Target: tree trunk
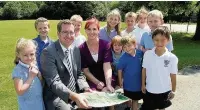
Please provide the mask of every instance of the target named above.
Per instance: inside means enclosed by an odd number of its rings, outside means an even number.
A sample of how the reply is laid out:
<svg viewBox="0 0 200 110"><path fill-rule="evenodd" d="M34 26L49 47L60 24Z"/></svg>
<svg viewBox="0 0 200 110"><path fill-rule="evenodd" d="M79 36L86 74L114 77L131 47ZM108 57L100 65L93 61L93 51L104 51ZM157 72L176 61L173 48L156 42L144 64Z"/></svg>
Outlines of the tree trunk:
<svg viewBox="0 0 200 110"><path fill-rule="evenodd" d="M197 22L195 35L193 36L192 40L200 40L200 9L199 7L199 11L197 15Z"/></svg>

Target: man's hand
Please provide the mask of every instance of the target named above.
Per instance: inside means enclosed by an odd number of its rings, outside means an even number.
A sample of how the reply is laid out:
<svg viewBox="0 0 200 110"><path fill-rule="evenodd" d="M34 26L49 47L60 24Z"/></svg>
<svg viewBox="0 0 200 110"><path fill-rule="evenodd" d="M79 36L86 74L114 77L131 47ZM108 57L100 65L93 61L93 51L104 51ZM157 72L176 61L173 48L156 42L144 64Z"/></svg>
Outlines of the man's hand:
<svg viewBox="0 0 200 110"><path fill-rule="evenodd" d="M88 106L88 102L86 98L79 94L72 92L70 95L70 99L76 102L76 103L78 107L78 108L87 109L92 108Z"/></svg>

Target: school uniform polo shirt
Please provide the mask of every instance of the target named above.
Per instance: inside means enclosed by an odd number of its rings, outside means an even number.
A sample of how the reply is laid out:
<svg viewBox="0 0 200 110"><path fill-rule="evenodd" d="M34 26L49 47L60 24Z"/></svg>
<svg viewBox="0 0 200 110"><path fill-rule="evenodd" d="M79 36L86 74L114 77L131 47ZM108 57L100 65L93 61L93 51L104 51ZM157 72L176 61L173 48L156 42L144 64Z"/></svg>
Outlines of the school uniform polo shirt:
<svg viewBox="0 0 200 110"><path fill-rule="evenodd" d="M143 29L137 26L135 26L134 34L135 32L137 46L140 48L140 43L143 33L148 32L149 34L150 30L148 26L145 26Z"/></svg>
<svg viewBox="0 0 200 110"><path fill-rule="evenodd" d="M76 47L78 47L86 41L86 40L85 36L84 36L80 34L78 36L74 38L74 40L72 44L73 45Z"/></svg>
<svg viewBox="0 0 200 110"><path fill-rule="evenodd" d="M152 37L152 33L150 32L145 32L142 36L140 43L140 45L144 47L146 49L150 49L154 48L154 45ZM167 47L168 50L171 51L173 50L173 43L171 35L170 36L170 40L166 47Z"/></svg>
<svg viewBox="0 0 200 110"><path fill-rule="evenodd" d="M145 52L143 59L143 63L142 67L146 69L146 88L148 92L157 94L166 92L171 90L171 81L170 74L177 74L178 70L177 66L178 62L178 58L172 53L168 51L167 51L162 55L161 56L157 56L155 53L155 48L151 49L153 50L149 50ZM167 50L167 48L165 49Z"/></svg>
<svg viewBox="0 0 200 110"><path fill-rule="evenodd" d="M134 32L135 29L128 33L126 30L126 29L122 31L121 34L122 37L128 36L135 37L135 30Z"/></svg>
<svg viewBox="0 0 200 110"><path fill-rule="evenodd" d="M112 42L110 41L117 35L117 31L115 29L111 30L111 31L108 35L107 28L108 27L103 27L102 29L101 27L99 34L99 38L108 42Z"/></svg>
<svg viewBox="0 0 200 110"><path fill-rule="evenodd" d="M135 56L133 56L125 52L121 57L120 56L119 62L117 66L118 70L122 70L123 82L123 87L125 90L134 92L141 91L141 81L142 83L141 79L143 78L141 76L142 72L141 74L142 68L142 62L143 52L139 50L136 50L136 52Z"/></svg>
<svg viewBox="0 0 200 110"><path fill-rule="evenodd" d="M39 69L41 71L40 57L41 54L43 49L47 47L49 45L53 43L53 42L48 36L47 38L47 42L42 41L42 40L38 34L38 37L34 38L33 40L37 42L37 47L36 54L36 58Z"/></svg>

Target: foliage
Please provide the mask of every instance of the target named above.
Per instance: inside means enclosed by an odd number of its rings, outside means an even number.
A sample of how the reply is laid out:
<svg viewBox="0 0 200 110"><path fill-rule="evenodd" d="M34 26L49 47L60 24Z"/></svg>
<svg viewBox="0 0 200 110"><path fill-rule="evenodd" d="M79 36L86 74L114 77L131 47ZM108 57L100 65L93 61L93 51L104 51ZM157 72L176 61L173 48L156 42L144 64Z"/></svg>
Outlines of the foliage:
<svg viewBox="0 0 200 110"><path fill-rule="evenodd" d="M38 8L36 4L32 2L24 1L20 1L22 2L6 2L3 8L2 17L5 19L16 19L27 18L31 17L34 12L38 11Z"/></svg>
<svg viewBox="0 0 200 110"><path fill-rule="evenodd" d="M36 18L42 16L46 17L49 19L64 19L69 18L74 14L79 14L85 19L92 16L95 16L101 20L105 20L106 16L107 13L111 10L115 8L118 8L121 12L122 18L124 19L125 12L126 13L130 11L136 12L140 7L145 6L148 10L158 9L162 11L165 17L165 21L177 21L181 22L182 21L187 22L191 16L191 15L195 15L198 11L198 8L197 3L200 1L145 1L27 1L16 1L12 2L2 1L4 2L0 2L0 8L3 8L2 14L2 18L7 19L13 19Z"/></svg>
<svg viewBox="0 0 200 110"><path fill-rule="evenodd" d="M20 14L21 10L21 6L20 2L8 2L4 5L3 10L3 12L2 16L6 19L18 19L22 17Z"/></svg>
<svg viewBox="0 0 200 110"><path fill-rule="evenodd" d="M27 18L31 17L33 13L38 11L38 7L35 3L31 2L23 1L25 2L20 2L22 7L21 8L21 12L20 13L23 18Z"/></svg>

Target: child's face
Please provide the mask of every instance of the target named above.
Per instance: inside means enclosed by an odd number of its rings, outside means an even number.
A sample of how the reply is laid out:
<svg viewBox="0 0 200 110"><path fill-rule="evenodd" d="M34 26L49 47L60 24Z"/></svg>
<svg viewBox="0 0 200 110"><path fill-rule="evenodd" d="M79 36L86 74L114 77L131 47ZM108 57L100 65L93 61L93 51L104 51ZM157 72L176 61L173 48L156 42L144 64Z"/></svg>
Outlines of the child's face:
<svg viewBox="0 0 200 110"><path fill-rule="evenodd" d="M113 46L113 50L115 53L120 54L122 51L122 45L119 43L114 43Z"/></svg>
<svg viewBox="0 0 200 110"><path fill-rule="evenodd" d="M153 31L159 26L163 24L163 20L159 17L157 16L148 16L147 21L148 25L151 30L152 31Z"/></svg>
<svg viewBox="0 0 200 110"><path fill-rule="evenodd" d="M18 55L18 57L20 60L22 62L28 65L30 65L34 63L36 59L35 53L36 53L35 47L34 49L32 46L29 46L25 48L25 49L20 51Z"/></svg>
<svg viewBox="0 0 200 110"><path fill-rule="evenodd" d="M88 37L88 39L92 40L98 38L99 32L99 30L96 24L94 23L92 24L89 25L89 26L85 31Z"/></svg>
<svg viewBox="0 0 200 110"><path fill-rule="evenodd" d="M138 15L138 25L142 27L144 27L147 23L147 14L141 13L142 14Z"/></svg>
<svg viewBox="0 0 200 110"><path fill-rule="evenodd" d="M119 24L120 21L118 16L116 15L110 15L107 20L108 23L111 28L113 28L118 24Z"/></svg>
<svg viewBox="0 0 200 110"><path fill-rule="evenodd" d="M48 23L49 22L38 22L37 27L37 29L36 29L40 36L45 37L49 36L48 35L49 30Z"/></svg>
<svg viewBox="0 0 200 110"><path fill-rule="evenodd" d="M168 43L169 39L167 39L164 35L158 34L155 36L154 36L153 40L154 44L157 49L161 49L165 48Z"/></svg>
<svg viewBox="0 0 200 110"><path fill-rule="evenodd" d="M128 53L131 54L135 51L136 45L132 43L127 43L127 44L123 46L123 50Z"/></svg>
<svg viewBox="0 0 200 110"><path fill-rule="evenodd" d="M131 27L135 26L135 21L137 20L133 17L127 17L125 23L126 21L127 28L133 28Z"/></svg>
<svg viewBox="0 0 200 110"><path fill-rule="evenodd" d="M75 30L75 33L79 33L81 29L82 23L81 25L81 21L73 21L73 23L75 28L74 32Z"/></svg>

